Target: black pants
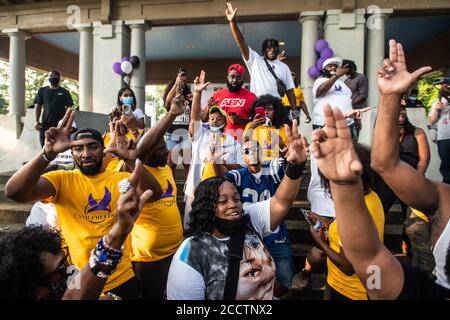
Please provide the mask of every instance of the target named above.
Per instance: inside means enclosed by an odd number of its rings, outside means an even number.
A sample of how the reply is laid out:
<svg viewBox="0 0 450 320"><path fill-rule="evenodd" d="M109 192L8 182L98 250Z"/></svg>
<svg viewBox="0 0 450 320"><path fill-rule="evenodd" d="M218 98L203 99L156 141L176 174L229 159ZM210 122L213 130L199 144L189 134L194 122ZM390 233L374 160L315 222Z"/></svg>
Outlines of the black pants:
<svg viewBox="0 0 450 320"><path fill-rule="evenodd" d="M443 178L443 182L447 184L450 184L450 139L446 139L444 140L438 140L437 142L438 152L441 160L440 169L440 173L442 174Z"/></svg>
<svg viewBox="0 0 450 320"><path fill-rule="evenodd" d="M133 268L137 279L138 279L140 288L142 293L142 298L145 300L160 300L164 299L170 265L173 257L173 255L165 258L158 261L152 262L133 262Z"/></svg>
<svg viewBox="0 0 450 320"><path fill-rule="evenodd" d="M117 295L124 300L139 300L141 299L141 295L138 281L136 277L132 277L132 278L128 280L119 286L109 291L110 292Z"/></svg>
<svg viewBox="0 0 450 320"><path fill-rule="evenodd" d="M359 133L356 126L356 122L353 122L350 126L349 124L349 128L351 132L352 140L356 142L357 142L358 137ZM314 130L325 127L323 126L325 125L315 125L313 124L312 126Z"/></svg>

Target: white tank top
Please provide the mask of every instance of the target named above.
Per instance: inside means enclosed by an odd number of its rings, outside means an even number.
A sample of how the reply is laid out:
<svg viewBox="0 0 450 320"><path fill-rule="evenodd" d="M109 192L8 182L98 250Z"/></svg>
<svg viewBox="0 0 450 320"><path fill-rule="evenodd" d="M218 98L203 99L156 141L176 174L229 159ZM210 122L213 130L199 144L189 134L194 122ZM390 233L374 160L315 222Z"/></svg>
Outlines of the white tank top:
<svg viewBox="0 0 450 320"><path fill-rule="evenodd" d="M436 243L433 250L433 254L435 259L436 266L435 267L435 271L437 278L437 283L445 288L450 289L450 280L447 276L445 271L447 254L449 249L450 243L450 218L445 228Z"/></svg>

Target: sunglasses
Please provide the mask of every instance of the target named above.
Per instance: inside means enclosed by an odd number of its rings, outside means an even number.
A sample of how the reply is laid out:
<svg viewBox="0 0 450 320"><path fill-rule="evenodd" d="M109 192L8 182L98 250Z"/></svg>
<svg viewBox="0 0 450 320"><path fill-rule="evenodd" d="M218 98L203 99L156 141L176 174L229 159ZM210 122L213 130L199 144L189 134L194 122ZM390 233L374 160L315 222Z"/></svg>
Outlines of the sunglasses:
<svg viewBox="0 0 450 320"><path fill-rule="evenodd" d="M258 147L256 146L252 146L254 147L244 148L244 154L246 155L250 155L248 154L256 152L258 151Z"/></svg>

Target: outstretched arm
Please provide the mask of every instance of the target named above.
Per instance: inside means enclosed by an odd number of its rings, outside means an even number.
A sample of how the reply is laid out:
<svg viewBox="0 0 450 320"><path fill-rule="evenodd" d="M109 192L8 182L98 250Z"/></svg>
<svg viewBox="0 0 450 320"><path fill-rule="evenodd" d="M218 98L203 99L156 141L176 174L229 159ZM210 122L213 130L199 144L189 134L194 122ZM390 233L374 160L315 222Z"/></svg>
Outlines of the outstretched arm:
<svg viewBox="0 0 450 320"><path fill-rule="evenodd" d="M310 150L317 159L318 166L323 175L329 179L335 207L338 229L342 244L345 249L345 254L362 283L366 288L368 294L371 299L396 299L403 288L404 276L403 269L398 261L380 241L377 230L364 201L364 195L361 177L362 165L353 146L350 131L340 110L336 108L332 111L329 105L324 106L325 128L313 131ZM374 275L380 281L378 286L373 286L369 278Z"/></svg>
<svg viewBox="0 0 450 320"><path fill-rule="evenodd" d="M227 7L225 13L230 25L231 31L236 42L246 62L249 58L249 47L244 38L236 22L235 17L236 19L237 8L233 8L231 4L232 3L227 2Z"/></svg>
<svg viewBox="0 0 450 320"><path fill-rule="evenodd" d="M390 39L389 46L389 59L385 59L383 65L378 74L378 86L381 94L377 119L375 125L373 137L372 158L372 167L376 171L403 202L429 215L434 213L433 209L438 203L438 190L436 184L424 177L423 174L416 170L399 159L399 139L398 120L401 95L409 89L419 76L431 70L431 67L423 67L410 74L406 69L406 63L402 45Z"/></svg>
<svg viewBox="0 0 450 320"><path fill-rule="evenodd" d="M45 142L43 150L38 153L34 158L16 172L8 181L5 188L5 195L10 198L18 202L28 202L47 198L55 194L55 189L51 183L41 176L48 165L58 154L67 150L71 147L72 143L69 138L75 113L71 108L68 108L59 128L51 128L45 132Z"/></svg>
<svg viewBox="0 0 450 320"><path fill-rule="evenodd" d="M298 120L293 121L292 129L287 125L285 125L285 129L288 142L288 150L286 159L288 163L285 174L274 196L272 197L270 202L271 230L275 230L284 219L297 195L300 188L302 174L305 163L307 159L307 146L306 139L298 133Z"/></svg>
<svg viewBox="0 0 450 320"><path fill-rule="evenodd" d="M132 228L142 208L152 195L152 191L148 190L141 195L138 192L136 187L144 170L142 163L138 162L131 176L129 177L130 187L128 191L120 196L117 205L117 218L113 226L106 236L106 241L112 249L120 250ZM64 295L62 300L97 300L102 292L107 279L96 276L91 270L88 262L73 281L73 284L69 286Z"/></svg>
<svg viewBox="0 0 450 320"><path fill-rule="evenodd" d="M201 101L202 91L206 89L210 82L205 82L206 73L202 70L199 76L196 77L194 81L194 92L191 113L191 117L189 127L189 133L191 137L195 135L193 134L199 129L201 117Z"/></svg>

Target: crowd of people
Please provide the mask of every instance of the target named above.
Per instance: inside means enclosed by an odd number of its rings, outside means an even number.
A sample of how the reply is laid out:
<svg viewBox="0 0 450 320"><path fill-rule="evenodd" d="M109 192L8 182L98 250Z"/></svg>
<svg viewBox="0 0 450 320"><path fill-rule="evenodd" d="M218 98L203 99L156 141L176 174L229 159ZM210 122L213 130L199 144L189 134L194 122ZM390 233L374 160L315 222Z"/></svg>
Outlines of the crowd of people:
<svg viewBox="0 0 450 320"><path fill-rule="evenodd" d="M203 69L189 86L187 70L180 68L177 75L166 87L163 99L167 112L150 128L145 128L144 115L130 87L118 90L117 103L109 114L109 131L103 133L91 128L76 128L70 93L59 86L60 73L50 72L50 86L40 89L36 97L36 128L40 133L43 149L11 177L5 188L6 196L18 202L34 202L25 228L0 239L0 299L249 300L279 300L292 286L298 268L305 288L314 269L327 269L325 299L339 300L392 299L448 299L450 295L450 125L449 121L450 79L442 80L439 98L430 109L429 122L438 124L438 144L443 182L432 181L424 177L431 157L425 132L408 121L407 110L411 107L423 107L413 86L420 76L430 71L429 66L408 73L402 45L390 40L389 53L378 73L379 106L374 131L372 149L357 143L361 114L376 106L367 106L368 83L353 61L335 57L323 61L323 74L313 84L313 106L306 105L296 76L283 61L277 39L264 39L260 55L247 44L237 24L237 9L227 2L225 15L250 76L250 89L244 88L245 67L235 62L226 71L226 87L216 93L202 106L202 94L210 84ZM311 174L307 195L312 209L304 212L315 245L309 252L304 266L295 266L285 218L298 194L308 160ZM402 203L407 249L412 263L398 260L383 244L385 220L394 201ZM185 170L184 213L178 208L175 169L181 163ZM299 135L300 109L314 130L310 138ZM375 270L379 285L372 285L371 270Z"/></svg>

